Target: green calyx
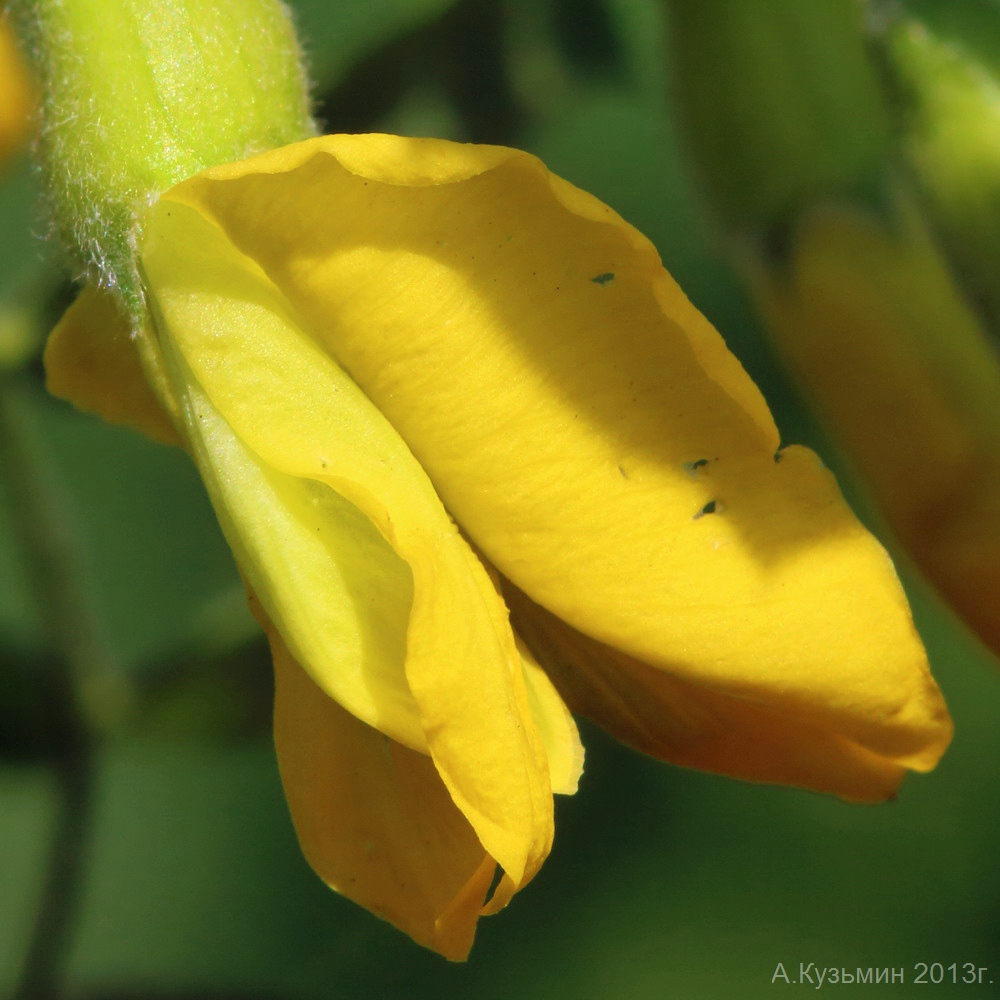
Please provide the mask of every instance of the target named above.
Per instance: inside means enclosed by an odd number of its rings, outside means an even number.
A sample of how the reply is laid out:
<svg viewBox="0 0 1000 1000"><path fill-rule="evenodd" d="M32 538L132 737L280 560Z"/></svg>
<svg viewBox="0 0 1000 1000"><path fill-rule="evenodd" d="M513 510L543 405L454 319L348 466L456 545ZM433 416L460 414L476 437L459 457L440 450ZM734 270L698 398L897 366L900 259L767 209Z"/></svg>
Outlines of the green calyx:
<svg viewBox="0 0 1000 1000"><path fill-rule="evenodd" d="M88 279L118 291L134 315L142 310L142 298L134 264L136 242L144 210L162 192L204 168L305 138L315 132L309 113L307 88L296 39L288 15L278 0L16 0L15 11L35 62L43 93L40 151L54 221L61 237Z"/></svg>

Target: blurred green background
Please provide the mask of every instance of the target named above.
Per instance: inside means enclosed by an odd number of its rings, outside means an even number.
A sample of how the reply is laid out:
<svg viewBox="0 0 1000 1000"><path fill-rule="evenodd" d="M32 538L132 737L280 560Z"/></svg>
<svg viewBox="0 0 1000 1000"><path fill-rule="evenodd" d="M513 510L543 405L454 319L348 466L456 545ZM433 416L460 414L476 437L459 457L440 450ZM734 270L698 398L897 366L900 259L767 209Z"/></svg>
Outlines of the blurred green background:
<svg viewBox="0 0 1000 1000"><path fill-rule="evenodd" d="M241 586L187 457L83 415L45 395L39 358L42 335L67 300L56 249L46 243L34 180L23 157L0 177L0 360L4 366L0 436L0 996L12 995L41 920L62 998L410 998L756 998L794 987L771 980L780 962L794 980L800 965L904 969L907 984L891 986L895 997L958 989L968 996L1000 993L1000 867L995 844L1000 821L1000 671L923 586L902 567L923 634L958 727L954 745L934 774L908 778L897 801L881 807L855 807L802 792L753 786L660 765L620 748L590 725L582 727L589 760L578 796L558 802L556 849L540 875L501 915L482 922L469 964L451 966L319 884L298 852L279 786L269 733L270 674L266 651L244 607ZM320 118L330 131L380 130L518 145L540 155L553 170L605 200L650 237L690 297L714 321L769 397L786 441L808 442L838 465L766 350L685 168L671 120L662 10L656 0L301 0L294 4L316 82ZM918 962L986 966L983 985L914 984ZM97 710L101 732L83 740L67 710L69 680Z"/></svg>

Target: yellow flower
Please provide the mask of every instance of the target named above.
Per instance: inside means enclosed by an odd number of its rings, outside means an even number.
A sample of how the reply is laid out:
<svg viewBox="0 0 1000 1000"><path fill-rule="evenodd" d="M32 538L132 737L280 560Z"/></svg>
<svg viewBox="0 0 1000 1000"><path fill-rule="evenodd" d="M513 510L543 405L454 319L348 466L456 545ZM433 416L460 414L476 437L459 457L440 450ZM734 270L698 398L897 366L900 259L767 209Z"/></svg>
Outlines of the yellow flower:
<svg viewBox="0 0 1000 1000"><path fill-rule="evenodd" d="M133 341L98 293L85 292L53 335L46 360L54 392L169 439L164 407L199 466L273 648L277 677L276 740L284 785L304 852L325 881L452 959L466 955L479 914L498 909L535 874L552 844L552 793L574 791L583 755L563 697L630 743L670 761L755 780L786 783L868 802L891 797L905 770L933 768L950 737L950 725L890 561L846 506L829 474L805 448L782 449L764 401L719 337L664 271L653 247L609 208L547 171L535 158L509 149L375 135L320 137L204 172L163 194L145 219L139 262L152 323ZM141 386L135 343L160 403ZM504 876L485 905L497 864Z"/></svg>
<svg viewBox="0 0 1000 1000"><path fill-rule="evenodd" d="M13 34L5 17L0 11L0 164L4 163L24 141L27 135L33 100L26 67L14 40Z"/></svg>

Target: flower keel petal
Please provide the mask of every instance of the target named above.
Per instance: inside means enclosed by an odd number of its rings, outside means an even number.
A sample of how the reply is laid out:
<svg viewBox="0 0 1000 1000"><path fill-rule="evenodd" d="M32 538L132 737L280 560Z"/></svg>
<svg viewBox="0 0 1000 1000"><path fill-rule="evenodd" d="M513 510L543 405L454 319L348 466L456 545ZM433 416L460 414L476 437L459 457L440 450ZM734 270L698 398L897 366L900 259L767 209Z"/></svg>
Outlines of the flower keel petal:
<svg viewBox="0 0 1000 1000"><path fill-rule="evenodd" d="M268 632L276 670L275 737L282 780L302 849L313 868L328 885L400 928L417 941L455 961L466 958L495 867L495 861L485 853L474 831L454 804L429 758L402 746L356 719L320 690L289 653L273 627Z"/></svg>

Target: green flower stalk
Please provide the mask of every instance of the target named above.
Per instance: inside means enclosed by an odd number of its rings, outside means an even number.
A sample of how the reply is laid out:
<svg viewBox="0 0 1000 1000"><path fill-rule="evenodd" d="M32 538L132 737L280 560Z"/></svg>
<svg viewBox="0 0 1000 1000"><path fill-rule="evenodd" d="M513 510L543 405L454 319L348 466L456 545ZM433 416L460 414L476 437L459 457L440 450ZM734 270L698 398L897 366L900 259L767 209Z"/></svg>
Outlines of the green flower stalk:
<svg viewBox="0 0 1000 1000"><path fill-rule="evenodd" d="M759 3L753 0L674 1L670 4L677 102L696 168L777 348L820 416L866 484L869 495L913 560L985 642L1000 652L1000 364L988 334L953 273L901 170L886 97L866 49L861 7L852 0ZM975 189L971 171L964 192Z"/></svg>
<svg viewBox="0 0 1000 1000"><path fill-rule="evenodd" d="M165 189L207 167L237 159L313 135L304 71L297 42L286 12L278 0L161 0L152 10L146 0L15 0L14 11L34 59L42 96L42 129L38 146L53 218L61 239L89 281L119 291L134 313L141 309L142 293L135 267L137 225L142 212Z"/></svg>

